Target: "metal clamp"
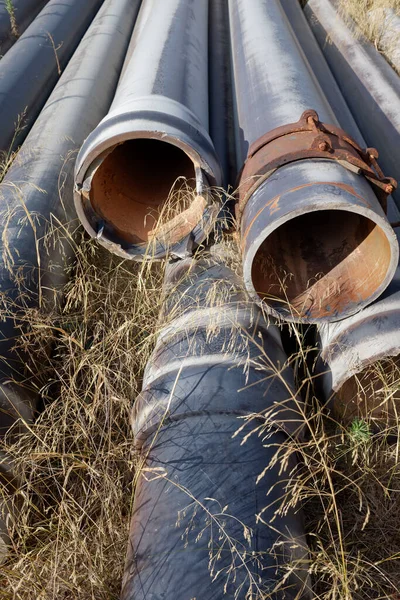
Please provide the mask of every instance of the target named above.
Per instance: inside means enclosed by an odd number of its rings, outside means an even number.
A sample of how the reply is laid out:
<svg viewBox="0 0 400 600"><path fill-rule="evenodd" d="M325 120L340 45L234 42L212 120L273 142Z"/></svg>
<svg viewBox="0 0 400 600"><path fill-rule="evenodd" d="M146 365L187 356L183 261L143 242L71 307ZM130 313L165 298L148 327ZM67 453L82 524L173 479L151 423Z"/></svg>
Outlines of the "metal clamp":
<svg viewBox="0 0 400 600"><path fill-rule="evenodd" d="M397 187L397 181L389 177L385 177L377 161L379 152L374 148L368 148L364 150L341 128L321 122L316 111L311 109L305 111L298 122L284 125L277 128L260 137L250 148L245 162L238 179L238 201L236 207L236 215L239 219L249 198L262 182L266 180L277 168L294 161L312 158L335 160L350 170L367 178L376 188L377 196L386 212L386 199Z"/></svg>

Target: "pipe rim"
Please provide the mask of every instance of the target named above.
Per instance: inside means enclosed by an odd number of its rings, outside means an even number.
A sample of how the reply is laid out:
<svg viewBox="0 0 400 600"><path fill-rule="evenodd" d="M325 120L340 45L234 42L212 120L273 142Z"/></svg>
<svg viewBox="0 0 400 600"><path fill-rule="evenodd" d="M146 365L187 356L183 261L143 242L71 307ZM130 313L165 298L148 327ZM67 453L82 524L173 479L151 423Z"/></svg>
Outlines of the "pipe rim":
<svg viewBox="0 0 400 600"><path fill-rule="evenodd" d="M90 167L100 155L113 145L137 138L145 137L149 139L154 135L158 139L174 144L186 153L194 164L204 171L212 185L220 185L222 180L222 169L212 141L210 136L198 119L187 107L169 98L156 96L134 98L129 102L129 110L119 113L111 111L99 124L86 139L78 153L75 169L75 183L82 184Z"/></svg>
<svg viewBox="0 0 400 600"><path fill-rule="evenodd" d="M386 217L382 217L374 211L366 206L360 206L343 202L338 202L337 197L333 200L330 196L324 205L323 211L333 210L354 213L370 220L383 231L387 238L391 252L390 262L384 279L373 294L366 300L358 302L358 306L341 311L341 315L331 315L323 317L310 317L295 315L287 309L281 312L272 307L261 299L255 290L252 277L252 269L255 256L266 239L275 231L285 223L297 217L316 212L321 212L321 205L311 205L305 213L303 208L296 209L275 220L260 233L254 240L250 248L244 250L243 269L244 284L251 298L260 305L264 306L267 312L280 321L285 320L286 322L315 324L340 321L357 313L380 297L392 281L399 263L399 245L394 231Z"/></svg>
<svg viewBox="0 0 400 600"><path fill-rule="evenodd" d="M205 240L212 231L220 206L208 189L210 186L207 175L204 171L204 165L198 150L177 136L160 131L141 130L116 132L96 145L97 133L95 129L85 142L77 158L74 193L74 203L78 217L88 234L93 238L97 238L100 245L121 257L129 260L162 259L168 254L182 256L188 253L187 249L191 242L198 244ZM178 241L169 245L159 241L130 244L126 241L99 236L93 224L100 223L101 219L92 206L89 197L86 202L83 196L84 190L89 195L92 180L97 170L103 162L119 145L134 140L153 140L166 143L180 149L191 160L194 169L196 184L196 192L194 199L204 196L206 200L206 206L201 217L193 229Z"/></svg>
<svg viewBox="0 0 400 600"><path fill-rule="evenodd" d="M395 358L400 355L400 348L396 338L392 336L393 329L399 330L394 322L394 328L390 326L392 316L400 322L400 311L396 309L390 309L379 313L379 317L386 318L386 326L380 318L378 327L375 321L377 314L370 315L354 324L349 324L349 328L341 331L331 337L327 344L323 344L316 363L315 369L317 374L324 382L330 373L337 372L330 385L330 392L325 392L326 397L338 392L345 382L380 360ZM350 347L343 339L347 339L361 331L365 343L357 344L355 339L355 345ZM373 333L379 331L381 346L377 353L375 345L369 341L374 339ZM352 364L346 359L353 358ZM355 355L358 360L354 360ZM344 364L341 368L340 363Z"/></svg>

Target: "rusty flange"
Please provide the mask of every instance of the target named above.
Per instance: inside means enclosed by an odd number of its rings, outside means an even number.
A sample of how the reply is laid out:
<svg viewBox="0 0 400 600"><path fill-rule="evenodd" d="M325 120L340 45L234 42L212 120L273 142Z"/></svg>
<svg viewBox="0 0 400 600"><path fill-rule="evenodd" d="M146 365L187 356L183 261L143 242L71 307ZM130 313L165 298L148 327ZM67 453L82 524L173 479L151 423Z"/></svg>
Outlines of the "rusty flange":
<svg viewBox="0 0 400 600"><path fill-rule="evenodd" d="M386 211L386 199L397 187L396 179L385 177L377 162L378 152L375 148L368 148L364 150L343 130L336 126L320 122L316 111L311 109L305 111L298 122L284 125L272 130L261 137L250 146L247 157L238 179L238 201L236 207L236 215L239 221L244 208L248 200L255 190L266 179L278 168L286 164L300 160L313 158L335 160L350 170L363 175L375 186L377 196Z"/></svg>

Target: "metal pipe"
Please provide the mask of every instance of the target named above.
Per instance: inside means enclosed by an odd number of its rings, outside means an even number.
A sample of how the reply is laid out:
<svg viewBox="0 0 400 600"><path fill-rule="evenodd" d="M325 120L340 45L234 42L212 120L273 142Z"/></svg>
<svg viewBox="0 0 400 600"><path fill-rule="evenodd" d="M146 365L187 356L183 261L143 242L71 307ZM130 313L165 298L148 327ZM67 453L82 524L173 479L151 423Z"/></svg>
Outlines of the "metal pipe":
<svg viewBox="0 0 400 600"><path fill-rule="evenodd" d="M13 11L11 15L7 9L4 1L0 6L0 56L4 56L11 46L17 41L18 37L22 34L44 6L48 0L12 0Z"/></svg>
<svg viewBox="0 0 400 600"><path fill-rule="evenodd" d="M240 225L245 285L254 300L263 300L272 314L290 321L317 322L336 320L355 313L378 297L391 281L398 262L398 247L396 238L383 209L366 178L387 195L395 184L373 172L373 152L364 152L338 125L335 115L312 72L282 9L277 0L230 0L230 24L238 118L239 160L245 163L239 180L237 214Z"/></svg>
<svg viewBox="0 0 400 600"><path fill-rule="evenodd" d="M385 420L389 416L399 399L395 394L390 401L382 406L382 395L377 388L383 389L382 383L379 379L376 364L379 360L386 359L386 379L390 381L389 370L396 371L396 360L392 360L400 353L398 341L400 333L400 268L398 268L392 281L380 299L353 317L331 324L322 325L319 329L319 343L321 351L316 370L321 398L324 402L330 403L336 415L347 422L356 416L366 416L365 401L368 396L370 410L376 421L382 420L382 416L386 410ZM280 0L309 62L332 106L339 121L361 146L366 145L333 77L325 58L298 3L291 0ZM390 222L400 222L400 213L396 210L393 201L389 200L389 210L388 214Z"/></svg>
<svg viewBox="0 0 400 600"><path fill-rule="evenodd" d="M0 151L7 153L14 151L24 140L58 80L62 71L68 62L103 0L61 0L50 0L33 22L12 48L0 61L0 112L2 120L2 126L0 130Z"/></svg>
<svg viewBox="0 0 400 600"><path fill-rule="evenodd" d="M104 246L122 257L139 260L150 253L153 258L163 257L169 249L175 256L185 256L193 244L202 242L212 227L218 208L207 191L208 184L222 185L221 169L208 130L208 74L207 45L208 3L195 0L144 0L115 98L108 115L86 140L77 159L75 201L77 212L87 232Z"/></svg>
<svg viewBox="0 0 400 600"><path fill-rule="evenodd" d="M267 323L258 307L248 301L239 279L214 257L204 257L199 263L189 258L169 266L164 313L169 322L161 331L154 352L147 365L142 390L133 407L132 422L136 442L144 467L136 487L122 595L122 600L193 598L210 599L261 597L261 589L266 598L276 587L288 562L296 566L282 589L274 592L273 598L311 598L307 571L307 550L301 511L291 510L283 516L277 511L289 473L296 469L296 458L292 456L286 469L272 468L257 483L257 478L289 435L296 435L300 432L299 401L295 399L293 371L287 366L278 328ZM265 422L265 414L273 405L276 418L267 441L262 442L262 435L252 435L244 440L251 430ZM254 420L246 424L243 418L254 414ZM265 509L261 522L256 515Z"/></svg>
<svg viewBox="0 0 400 600"><path fill-rule="evenodd" d="M346 423L357 417L368 418L379 427L392 426L396 424L400 406L399 380L400 364L400 264L392 281L378 300L359 313L345 320L330 324L325 324L319 328L319 340L320 354L316 366L317 384L323 401L330 404L335 414ZM391 200L390 214L393 219L400 223L400 214ZM396 232L400 240L400 228L396 228Z"/></svg>
<svg viewBox="0 0 400 600"><path fill-rule="evenodd" d="M317 79L326 98L329 98L329 103L341 127L362 147L366 147L366 144L347 104L320 48L313 34L298 0L280 0L282 7L312 71Z"/></svg>
<svg viewBox="0 0 400 600"><path fill-rule="evenodd" d="M400 167L396 150L400 145L400 79L382 55L366 39L357 39L346 25L333 4L327 0L309 0L305 8L305 14L316 38L362 133L368 144L376 147L379 153L379 158L382 168L396 178L400 180ZM396 190L392 196L400 208L400 192Z"/></svg>
<svg viewBox="0 0 400 600"><path fill-rule="evenodd" d="M18 313L25 305L51 311L59 310L62 303L62 290L69 273L65 268L71 261L74 252L73 235L69 230L68 224L74 213L72 197L73 193L73 170L77 151L84 139L106 113L113 98L139 5L139 0L106 0L68 65L22 147L0 188L0 248L3 261L0 265L0 292L15 303L15 314L0 322L0 438L4 437L12 424L32 421L38 397L38 390L24 378L24 356L13 351L23 326ZM45 237L51 223L59 235L48 248ZM14 476L9 461L1 461L0 475ZM25 215L32 215L31 225Z"/></svg>

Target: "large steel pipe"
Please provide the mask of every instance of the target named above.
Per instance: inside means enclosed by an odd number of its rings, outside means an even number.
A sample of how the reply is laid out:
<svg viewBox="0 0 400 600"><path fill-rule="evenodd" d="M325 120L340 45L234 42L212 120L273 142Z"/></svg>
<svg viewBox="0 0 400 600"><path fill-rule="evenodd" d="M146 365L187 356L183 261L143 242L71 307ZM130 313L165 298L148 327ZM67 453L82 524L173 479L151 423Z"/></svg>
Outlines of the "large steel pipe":
<svg viewBox="0 0 400 600"><path fill-rule="evenodd" d="M122 595L123 600L194 598L205 600L231 598L268 597L278 585L286 565L293 564L293 571L282 587L273 594L274 598L310 598L307 570L307 550L301 511L290 510L282 516L278 511L289 475L295 476L296 460L294 455L281 473L279 461L257 482L258 476L290 434L295 435L301 431L300 401L295 399L293 371L287 366L278 328L268 325L260 311L241 291L242 283L230 270L213 259L197 263L189 258L174 264L167 274L168 291L163 311L169 322L162 330L144 375L143 390L134 405L132 421L137 447L143 460L143 471L137 482ZM276 418L267 440L257 434L244 438L258 425L266 423L265 416L271 409ZM254 414L254 420L247 424L242 418ZM257 521L257 513L262 513L262 521Z"/></svg>
<svg viewBox="0 0 400 600"><path fill-rule="evenodd" d="M346 423L357 417L367 418L379 427L396 426L400 407L399 381L400 377L400 265L392 281L381 297L375 302L356 315L336 323L323 325L319 329L320 356L316 366L317 384L324 402L330 403L335 414ZM400 223L400 214L393 204L389 213L394 220ZM400 240L400 227L395 230Z"/></svg>
<svg viewBox="0 0 400 600"><path fill-rule="evenodd" d="M373 182L377 190L387 195L395 184L375 172L372 152L364 153L357 143L338 127L337 120L305 58L277 0L230 0L230 21L235 84L238 114L238 133L240 161L245 163L239 180L237 213L241 235L245 284L254 299L262 298L273 314L291 321L316 322L335 320L353 314L377 298L391 281L398 262L398 248L395 236L382 207L367 179Z"/></svg>
<svg viewBox="0 0 400 600"><path fill-rule="evenodd" d="M210 230L217 210L207 190L209 184L221 185L221 170L208 131L208 3L194 0L144 0L140 12L114 102L107 116L88 138L82 148L77 160L75 202L78 214L88 233L110 250L126 258L140 259L149 254L154 258L164 256L168 250L179 256L185 255L192 244L202 241Z"/></svg>
<svg viewBox="0 0 400 600"><path fill-rule="evenodd" d="M49 0L12 0L11 5L11 9L6 7L4 0L0 6L0 57L4 55L26 29L47 2Z"/></svg>
<svg viewBox="0 0 400 600"><path fill-rule="evenodd" d="M0 111L2 122L0 133L0 151L8 153L14 150L22 143L58 80L62 71L68 62L103 0L62 0L50 0L34 21L7 54L0 60Z"/></svg>
<svg viewBox="0 0 400 600"><path fill-rule="evenodd" d="M282 6L289 22L305 55L310 67L318 82L330 105L337 119L341 126L361 147L365 147L365 142L350 110L346 102L322 52L313 34L298 0L279 0Z"/></svg>
<svg viewBox="0 0 400 600"><path fill-rule="evenodd" d="M360 129L368 144L376 147L379 152L379 160L384 170L397 179L400 179L400 169L397 150L400 145L400 79L382 55L377 51L373 45L364 39L357 39L337 12L335 5L328 0L309 0L305 8L306 17ZM400 206L400 193L397 189L393 195L398 206Z"/></svg>
<svg viewBox="0 0 400 600"><path fill-rule="evenodd" d="M0 439L13 426L14 434L16 420L23 429L23 423L32 421L39 392L24 380L23 356L13 351L23 324L19 319L19 312L25 306L58 310L62 301L61 291L68 275L65 269L73 256L73 239L67 223L73 216L73 171L76 154L84 139L106 113L111 103L125 56L140 0L106 0L78 48L26 140L0 188L1 219L0 224L1 239L0 292L13 302L14 313L0 323ZM0 466L1 478L13 479L15 473L6 459ZM46 241L45 237L51 223L55 235ZM0 518L0 529L5 527Z"/></svg>

